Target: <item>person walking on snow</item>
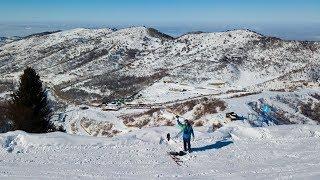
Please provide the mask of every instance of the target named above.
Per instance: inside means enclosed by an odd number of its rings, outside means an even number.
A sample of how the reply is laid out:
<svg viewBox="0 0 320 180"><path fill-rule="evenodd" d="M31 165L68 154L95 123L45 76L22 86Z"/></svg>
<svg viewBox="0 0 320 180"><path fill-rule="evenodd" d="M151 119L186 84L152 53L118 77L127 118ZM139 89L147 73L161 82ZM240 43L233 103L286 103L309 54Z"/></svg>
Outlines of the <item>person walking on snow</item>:
<svg viewBox="0 0 320 180"><path fill-rule="evenodd" d="M184 147L184 151L188 151L190 154L191 150L191 142L190 144L191 138L191 134L194 140L194 132L192 126L188 120L184 120L184 124L183 124L179 121L179 117L177 114L176 119L177 117L177 122L179 126L182 130L183 134L183 141Z"/></svg>

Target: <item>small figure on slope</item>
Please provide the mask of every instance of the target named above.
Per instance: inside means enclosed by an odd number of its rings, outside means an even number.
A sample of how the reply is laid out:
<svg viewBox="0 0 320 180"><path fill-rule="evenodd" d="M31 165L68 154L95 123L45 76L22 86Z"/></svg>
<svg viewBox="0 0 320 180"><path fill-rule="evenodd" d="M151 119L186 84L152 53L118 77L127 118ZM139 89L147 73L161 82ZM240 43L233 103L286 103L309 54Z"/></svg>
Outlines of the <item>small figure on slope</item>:
<svg viewBox="0 0 320 180"><path fill-rule="evenodd" d="M177 114L176 119L177 117L177 122L179 126L182 130L183 134L183 141L184 147L184 151L188 151L190 154L191 150L191 142L190 144L191 138L191 134L194 140L194 132L192 126L188 120L184 120L184 124L183 124L179 121L179 117Z"/></svg>

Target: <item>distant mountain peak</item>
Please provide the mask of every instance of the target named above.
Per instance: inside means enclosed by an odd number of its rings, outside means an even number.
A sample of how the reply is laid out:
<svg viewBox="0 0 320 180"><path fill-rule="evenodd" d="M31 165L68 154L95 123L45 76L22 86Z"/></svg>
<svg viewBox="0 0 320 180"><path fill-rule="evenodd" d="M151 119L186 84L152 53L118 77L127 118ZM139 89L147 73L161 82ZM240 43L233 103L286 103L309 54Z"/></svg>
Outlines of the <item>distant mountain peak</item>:
<svg viewBox="0 0 320 180"><path fill-rule="evenodd" d="M294 41L283 41L277 38L267 37L253 31L244 29L221 32L205 33L193 33L174 38L153 28L141 27L132 27L117 30L109 29L88 29L80 28L52 33L45 33L2 45L0 49L0 76L9 79L18 79L17 75L27 66L34 67L48 84L49 83L58 93L62 93L64 97L68 97L79 100L100 99L107 97L118 98L122 96L131 96L151 84L164 78L177 82L195 84L210 84L210 82L225 82L228 86L247 87L268 86L269 81L281 81L279 77L284 79L316 82L319 78L319 70L312 67L319 67L320 45L316 43L309 43Z"/></svg>

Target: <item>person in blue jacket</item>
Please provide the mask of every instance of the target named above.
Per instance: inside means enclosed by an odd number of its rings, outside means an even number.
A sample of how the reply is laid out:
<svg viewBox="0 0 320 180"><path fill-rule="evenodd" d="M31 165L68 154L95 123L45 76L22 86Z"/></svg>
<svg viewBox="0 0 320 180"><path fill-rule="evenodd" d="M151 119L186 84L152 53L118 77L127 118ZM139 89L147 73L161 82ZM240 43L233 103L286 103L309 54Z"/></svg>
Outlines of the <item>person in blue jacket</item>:
<svg viewBox="0 0 320 180"><path fill-rule="evenodd" d="M183 134L183 141L184 147L184 151L188 151L190 154L191 150L191 145L190 140L191 142L191 135L194 139L194 132L192 126L188 120L184 120L184 124L183 124L179 121L179 117L177 114L176 119L177 117L177 122L179 126L182 130Z"/></svg>

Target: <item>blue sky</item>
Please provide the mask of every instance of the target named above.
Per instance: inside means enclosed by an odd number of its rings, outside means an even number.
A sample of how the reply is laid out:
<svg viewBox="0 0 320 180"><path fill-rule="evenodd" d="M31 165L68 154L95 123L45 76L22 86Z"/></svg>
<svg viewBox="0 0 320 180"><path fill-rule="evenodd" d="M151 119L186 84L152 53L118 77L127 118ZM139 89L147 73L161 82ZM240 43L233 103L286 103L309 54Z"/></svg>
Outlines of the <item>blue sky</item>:
<svg viewBox="0 0 320 180"><path fill-rule="evenodd" d="M217 22L240 23L272 22L277 23L307 23L320 21L320 0L157 0L63 0L1 0L0 13L0 22L33 22L38 21L55 22L59 21L70 22L90 22L113 23L136 23L155 24L178 23L184 24L193 23L212 23Z"/></svg>
<svg viewBox="0 0 320 180"><path fill-rule="evenodd" d="M55 24L60 27L62 23L70 26L85 25L91 25L125 26L138 25L153 26L163 28L177 28L183 28L190 30L203 30L207 31L216 30L223 30L227 28L251 28L263 32L271 28L278 28L279 33L293 28L304 29L300 27L306 27L310 28L315 32L319 32L320 26L320 0L156 0L54 0L0 0L0 27L0 35L7 33L2 29L9 29L8 24L18 24L37 23ZM319 36L315 33L314 37Z"/></svg>

